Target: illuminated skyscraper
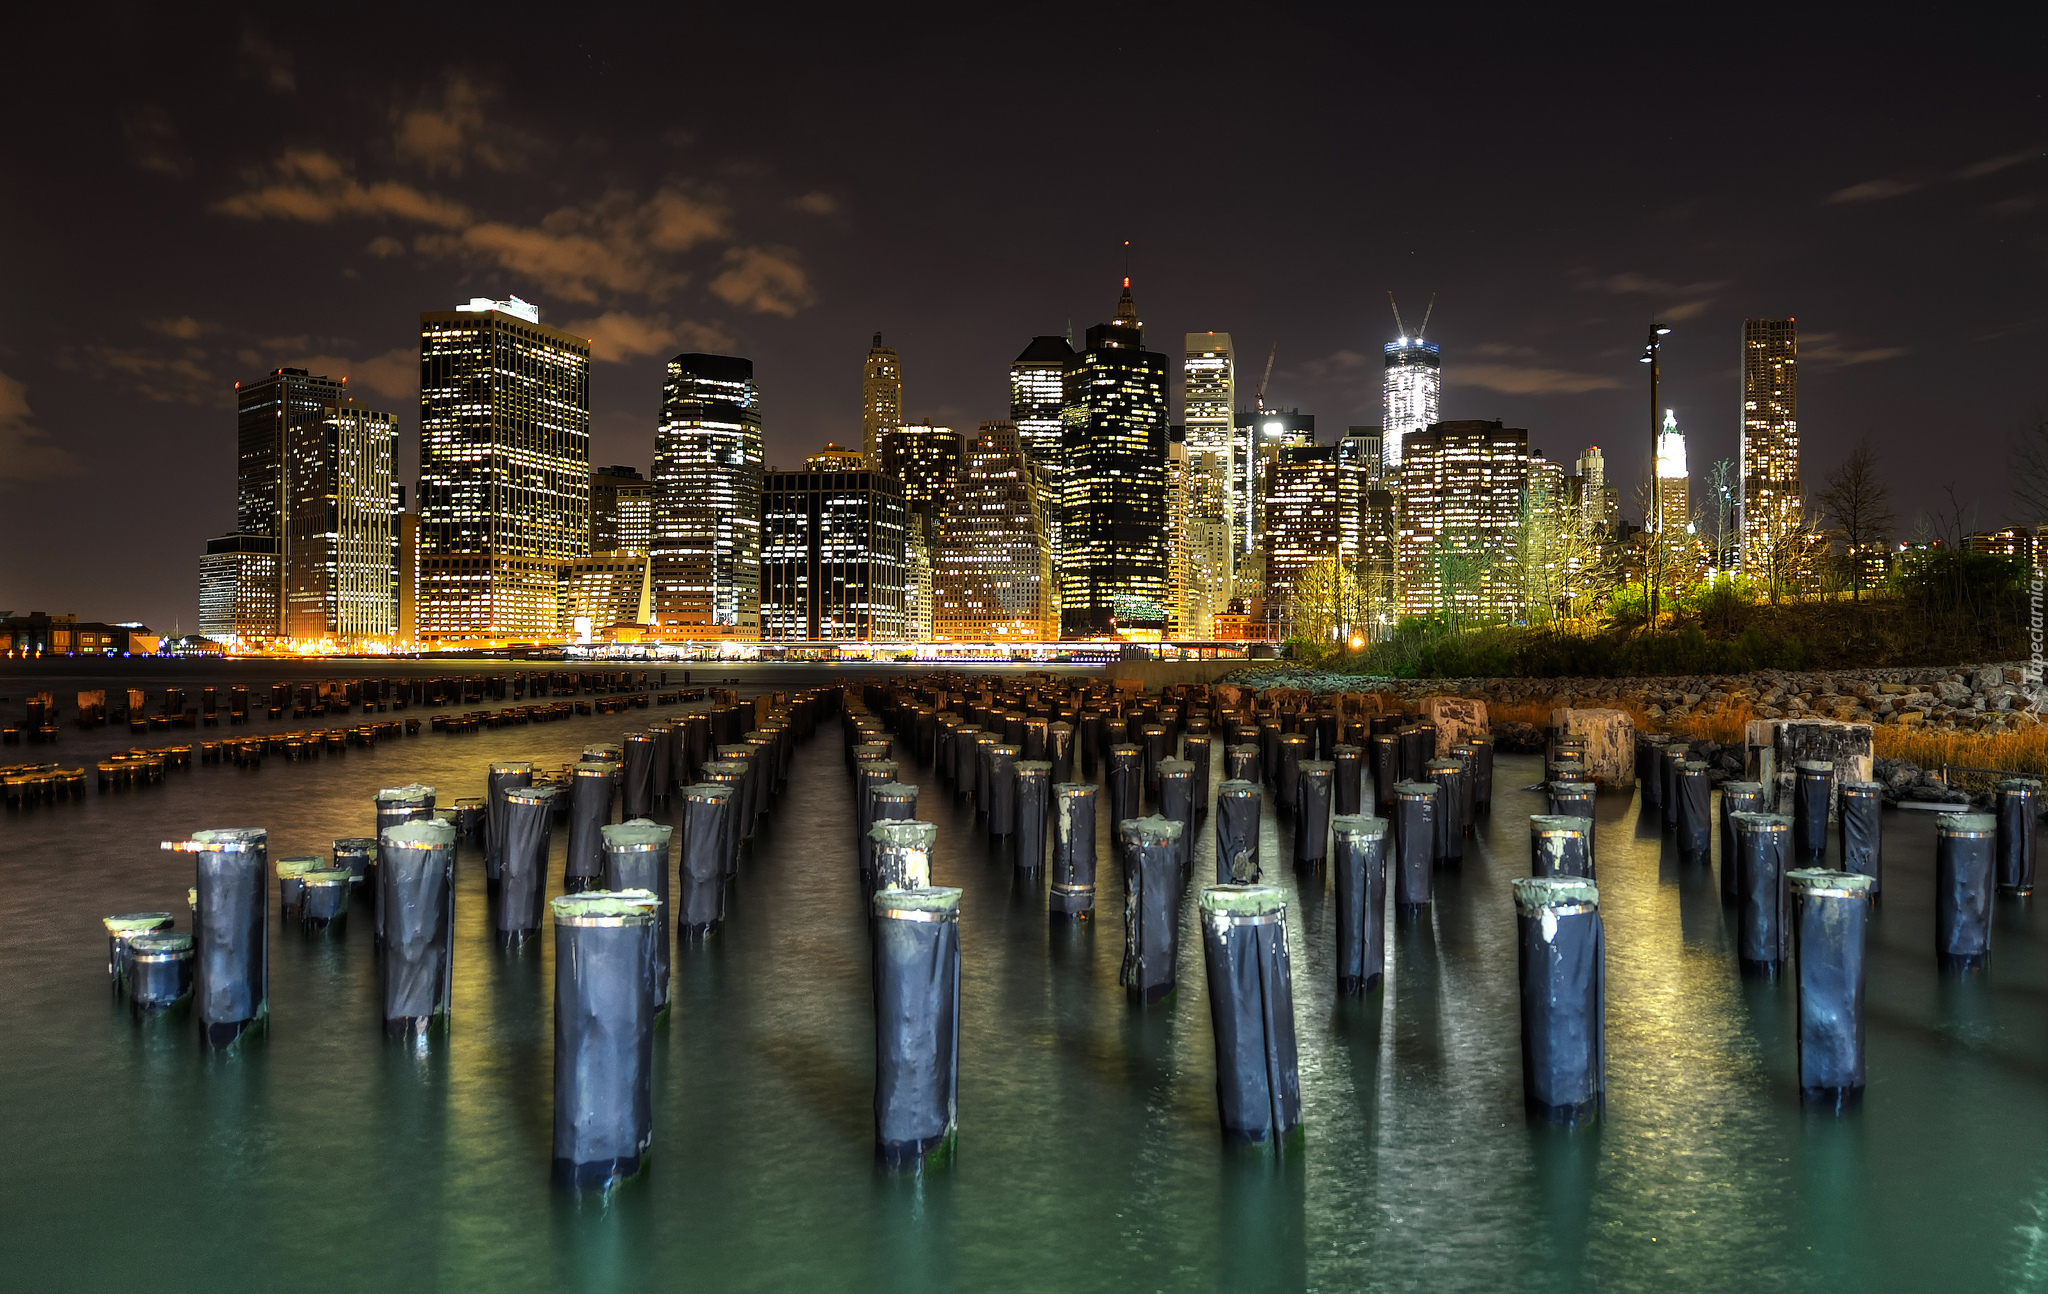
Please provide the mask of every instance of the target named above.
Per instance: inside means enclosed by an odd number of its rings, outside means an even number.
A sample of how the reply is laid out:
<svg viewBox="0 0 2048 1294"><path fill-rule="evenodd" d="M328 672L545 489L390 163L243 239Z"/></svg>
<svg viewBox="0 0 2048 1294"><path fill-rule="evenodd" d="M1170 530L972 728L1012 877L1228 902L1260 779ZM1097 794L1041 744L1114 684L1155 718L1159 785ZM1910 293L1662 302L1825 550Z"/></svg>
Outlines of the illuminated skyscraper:
<svg viewBox="0 0 2048 1294"><path fill-rule="evenodd" d="M962 454L961 438L952 428L910 424L884 433L882 444L882 469L902 483L907 511L905 559L905 638L921 642L934 636L935 565L941 517L959 471Z"/></svg>
<svg viewBox="0 0 2048 1294"><path fill-rule="evenodd" d="M654 486L633 467L615 465L591 473L590 535L586 551L594 554L619 551L647 553L651 545Z"/></svg>
<svg viewBox="0 0 2048 1294"><path fill-rule="evenodd" d="M283 567L285 636L301 640L385 638L393 634L393 463L396 420L392 414L369 410L344 397L326 410L321 422L300 421L287 433L285 462L286 506Z"/></svg>
<svg viewBox="0 0 2048 1294"><path fill-rule="evenodd" d="M1517 529L1522 521L1530 451L1526 430L1507 428L1497 421L1444 421L1409 437L1400 472L1398 557L1403 615L1451 617L1468 623L1511 616L1519 606L1520 588L1513 557Z"/></svg>
<svg viewBox="0 0 2048 1294"><path fill-rule="evenodd" d="M1157 630L1165 624L1169 588L1166 534L1165 461L1170 409L1169 362L1165 355L1143 350L1142 327L1126 277L1114 320L1087 330L1086 349L1067 361L1064 389L1062 490L1063 526L1058 562L1063 630L1068 637L1093 637L1132 629Z"/></svg>
<svg viewBox="0 0 2048 1294"><path fill-rule="evenodd" d="M1690 519L1689 480L1685 437L1677 428L1674 411L1667 409L1662 430L1658 436L1655 466L1658 483L1659 514L1654 523L1667 544L1683 544Z"/></svg>
<svg viewBox="0 0 2048 1294"><path fill-rule="evenodd" d="M862 424L863 428L862 452L870 465L878 462L881 438L887 431L903 423L902 374L897 352L883 345L881 332L876 332L864 367Z"/></svg>
<svg viewBox="0 0 2048 1294"><path fill-rule="evenodd" d="M653 571L656 622L669 638L754 640L759 637L762 450L760 400L750 359L687 352L669 361L664 387L663 414L656 441Z"/></svg>
<svg viewBox="0 0 2048 1294"><path fill-rule="evenodd" d="M934 562L933 637L956 642L1049 641L1060 631L1052 597L1053 569L1031 460L1013 423L984 423L969 444L941 520Z"/></svg>
<svg viewBox="0 0 2048 1294"><path fill-rule="evenodd" d="M1316 445L1317 439L1314 414L1303 414L1297 409L1275 409L1239 410L1236 416L1242 447L1240 458L1242 498L1248 508L1241 527L1240 551L1263 549L1267 516L1266 503L1272 469L1284 448Z"/></svg>
<svg viewBox="0 0 2048 1294"><path fill-rule="evenodd" d="M1401 338L1385 345L1384 404L1385 461L1389 471L1397 471L1403 461L1405 439L1424 432L1439 420L1441 376L1439 348L1418 336Z"/></svg>
<svg viewBox="0 0 2048 1294"><path fill-rule="evenodd" d="M419 636L426 642L545 639L556 635L559 566L582 551L588 540L589 478L589 342L540 323L538 309L516 298L500 301L478 298L454 310L422 314Z"/></svg>
<svg viewBox="0 0 2048 1294"><path fill-rule="evenodd" d="M1063 501L1065 370L1074 353L1070 335L1036 336L1010 366L1010 421L1016 426L1025 452L1032 458L1040 496L1038 502L1056 567L1063 552Z"/></svg>
<svg viewBox="0 0 2048 1294"><path fill-rule="evenodd" d="M886 473L859 468L860 455L831 445L802 472L767 472L762 485L761 636L764 641L903 641L905 637L905 508L901 482Z"/></svg>
<svg viewBox="0 0 2048 1294"><path fill-rule="evenodd" d="M209 541L201 561L200 634L220 642L249 643L278 637L280 624L279 602L282 586L273 536L232 533Z"/></svg>
<svg viewBox="0 0 2048 1294"><path fill-rule="evenodd" d="M1740 455L1741 487L1741 565L1745 572L1760 576L1782 571L1784 541L1798 529L1802 512L1797 411L1796 321L1748 319L1742 325L1743 395Z"/></svg>
<svg viewBox="0 0 2048 1294"><path fill-rule="evenodd" d="M258 537L267 541L273 562L245 561L240 581L259 580L266 568L277 583L266 599L252 593L242 597L238 622L243 639L270 638L284 633L284 577L288 541L286 463L289 444L294 433L323 424L335 405L348 399L345 382L299 369L279 368L258 381L237 384L237 451L236 534L245 537L232 546L239 562L264 548ZM255 619L267 604L273 619L266 625Z"/></svg>

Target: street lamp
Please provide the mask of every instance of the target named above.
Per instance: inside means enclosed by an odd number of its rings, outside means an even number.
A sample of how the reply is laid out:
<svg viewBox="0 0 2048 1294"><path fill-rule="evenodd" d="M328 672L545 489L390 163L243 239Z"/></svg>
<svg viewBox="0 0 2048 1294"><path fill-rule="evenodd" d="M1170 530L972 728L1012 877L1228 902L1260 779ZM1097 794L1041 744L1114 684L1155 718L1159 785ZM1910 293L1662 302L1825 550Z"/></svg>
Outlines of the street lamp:
<svg viewBox="0 0 2048 1294"><path fill-rule="evenodd" d="M1651 516L1646 517L1645 531L1653 537L1646 547L1646 564L1649 574L1649 627L1654 630L1658 617L1659 605L1658 575L1656 546L1661 535L1661 482L1657 469L1659 421L1660 340L1672 332L1671 327L1657 323L1653 320L1639 361L1649 367L1651 504Z"/></svg>

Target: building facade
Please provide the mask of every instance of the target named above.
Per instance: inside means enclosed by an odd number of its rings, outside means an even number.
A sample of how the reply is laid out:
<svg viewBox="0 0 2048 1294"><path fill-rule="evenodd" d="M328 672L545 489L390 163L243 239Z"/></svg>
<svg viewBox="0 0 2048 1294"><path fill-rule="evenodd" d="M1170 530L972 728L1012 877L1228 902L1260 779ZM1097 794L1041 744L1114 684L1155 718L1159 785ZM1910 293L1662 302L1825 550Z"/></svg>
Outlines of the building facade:
<svg viewBox="0 0 2048 1294"><path fill-rule="evenodd" d="M933 639L959 642L1048 641L1059 637L1059 622L1052 594L1054 573L1033 462L1014 423L984 423L968 447L941 519L933 565Z"/></svg>
<svg viewBox="0 0 2048 1294"><path fill-rule="evenodd" d="M1384 395L1384 455L1388 470L1398 469L1404 460L1406 438L1426 432L1439 418L1441 383L1439 347L1418 337L1404 337L1385 345Z"/></svg>
<svg viewBox="0 0 2048 1294"><path fill-rule="evenodd" d="M1010 422L1016 426L1025 452L1031 458L1040 493L1039 506L1056 566L1060 560L1064 539L1063 498L1065 462L1064 432L1066 367L1074 355L1070 335L1036 336L1010 365Z"/></svg>
<svg viewBox="0 0 2048 1294"><path fill-rule="evenodd" d="M1685 545L1691 521L1689 475L1685 435L1677 429L1674 410L1667 410L1656 443L1655 467L1656 477L1656 514L1654 526L1668 549Z"/></svg>
<svg viewBox="0 0 2048 1294"><path fill-rule="evenodd" d="M878 462L882 437L888 430L903 424L903 388L901 367L896 351L883 345L881 332L876 332L863 369L862 448L868 467Z"/></svg>
<svg viewBox="0 0 2048 1294"><path fill-rule="evenodd" d="M278 586L266 600L275 617L266 625L244 623L243 641L281 637L286 631L284 582L287 570L290 506L287 467L293 436L325 422L332 408L348 399L346 381L291 368L279 368L257 381L237 384L237 439L236 534L268 537L276 561L270 565Z"/></svg>
<svg viewBox="0 0 2048 1294"><path fill-rule="evenodd" d="M901 481L882 472L838 467L827 453L823 464L803 472L770 472L764 477L762 499L761 638L773 642L900 642L906 639L905 595L907 510Z"/></svg>
<svg viewBox="0 0 2048 1294"><path fill-rule="evenodd" d="M617 627L650 624L652 617L652 561L647 552L626 550L588 553L561 565L558 586L558 633L587 642Z"/></svg>
<svg viewBox="0 0 2048 1294"><path fill-rule="evenodd" d="M280 623L279 601L282 585L273 535L233 533L208 541L201 563L200 596L200 635L225 643L252 643L277 637Z"/></svg>
<svg viewBox="0 0 2048 1294"><path fill-rule="evenodd" d="M654 589L656 622L665 638L753 640L760 636L761 489L762 461L760 398L750 359L686 352L668 362L655 462Z"/></svg>
<svg viewBox="0 0 2048 1294"><path fill-rule="evenodd" d="M559 567L587 549L590 505L589 341L540 323L538 309L516 298L500 301L478 298L452 311L422 313L421 446L418 634L425 643L550 639L557 631Z"/></svg>
<svg viewBox="0 0 2048 1294"><path fill-rule="evenodd" d="M298 422L286 436L286 509L282 560L284 636L303 641L387 639L393 635L393 549L395 417L343 399L328 408L321 422Z"/></svg>
<svg viewBox="0 0 2048 1294"><path fill-rule="evenodd" d="M1165 465L1170 409L1168 357L1143 349L1142 327L1126 277L1114 320L1087 330L1086 349L1069 359L1065 370L1061 481L1062 517L1058 562L1062 626L1065 636L1088 638L1136 631L1157 633L1164 627L1169 597Z"/></svg>
<svg viewBox="0 0 2048 1294"><path fill-rule="evenodd" d="M1402 615L1441 616L1461 624L1511 618L1520 606L1520 581L1514 558L1518 531L1522 522L1529 456L1528 432L1503 426L1499 421L1453 420L1404 437L1398 510L1398 555Z"/></svg>
<svg viewBox="0 0 2048 1294"><path fill-rule="evenodd" d="M1744 572L1758 578L1779 578L1786 563L1786 549L1800 528L1803 505L1800 477L1797 407L1797 337L1795 320L1746 319L1742 326L1741 492L1740 499L1741 564Z"/></svg>
<svg viewBox="0 0 2048 1294"><path fill-rule="evenodd" d="M589 540L585 552L598 553L622 551L646 553L651 547L654 485L631 466L614 465L592 472Z"/></svg>

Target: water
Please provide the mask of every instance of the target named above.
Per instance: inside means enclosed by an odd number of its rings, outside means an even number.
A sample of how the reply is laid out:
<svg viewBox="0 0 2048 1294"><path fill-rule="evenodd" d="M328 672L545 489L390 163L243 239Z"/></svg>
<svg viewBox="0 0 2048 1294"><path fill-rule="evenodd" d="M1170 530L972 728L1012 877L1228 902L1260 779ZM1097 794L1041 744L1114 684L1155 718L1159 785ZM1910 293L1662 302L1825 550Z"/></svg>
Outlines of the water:
<svg viewBox="0 0 2048 1294"><path fill-rule="evenodd" d="M204 826L267 825L274 859L370 831L374 790L416 779L438 786L441 804L481 792L488 760L525 757L553 765L673 709L451 736L431 734L309 763L197 767L158 786L0 818L0 1084L10 1113L0 1185L0 1287L100 1288L144 1274L152 1289L464 1289L971 1290L2026 1289L2048 1287L2047 970L2029 903L2000 900L1990 974L1949 980L1933 970L1931 821L1888 813L1886 895L1871 924L1867 1101L1841 1118L1800 1109L1792 985L1741 980L1712 870L1684 867L1627 796L1600 799L1600 863L1609 952L1609 1099L1602 1124L1573 1134L1527 1123L1521 1111L1511 877L1525 873L1535 760L1501 757L1493 812L1421 927L1397 930L1385 990L1368 1001L1336 1000L1328 888L1268 865L1289 896L1307 1139L1281 1166L1219 1145L1201 952L1191 918L1183 930L1179 994L1161 1009L1134 1009L1118 985L1122 892L1105 867L1096 921L1077 930L1047 924L1042 884L1016 885L1008 858L925 769L920 813L941 826L934 881L965 888L961 1127L957 1162L924 1180L885 1177L872 1164L872 1049L867 956L836 726L799 749L790 786L741 869L723 937L677 953L674 1011L658 1033L651 1170L606 1201L569 1201L550 1188L552 937L507 956L492 941L478 853L462 847L454 1027L425 1054L381 1038L368 922L358 907L344 937L316 942L273 928L270 1028L232 1056L202 1054L187 1019L136 1026L106 990L102 914L155 907L185 914L191 862L156 845ZM67 732L53 758L72 765L128 744L123 731ZM1265 857L1284 860L1288 833L1268 817ZM799 687L813 676L786 670L744 673ZM1208 830L1201 831L1196 874L1214 874Z"/></svg>

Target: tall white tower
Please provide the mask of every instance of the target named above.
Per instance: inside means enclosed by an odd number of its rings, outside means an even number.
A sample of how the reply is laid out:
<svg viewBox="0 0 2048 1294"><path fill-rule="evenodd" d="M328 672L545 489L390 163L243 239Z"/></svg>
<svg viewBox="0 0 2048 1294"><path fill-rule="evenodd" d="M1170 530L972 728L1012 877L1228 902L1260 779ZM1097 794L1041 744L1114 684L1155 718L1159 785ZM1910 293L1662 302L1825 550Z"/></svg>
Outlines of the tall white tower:
<svg viewBox="0 0 2048 1294"><path fill-rule="evenodd" d="M1385 346L1384 409L1384 452L1387 469L1399 469L1405 437L1422 432L1440 420L1439 408L1441 379L1439 348L1423 339L1431 311L1426 312L1422 326L1413 336L1407 334L1396 307L1395 317L1402 336Z"/></svg>

